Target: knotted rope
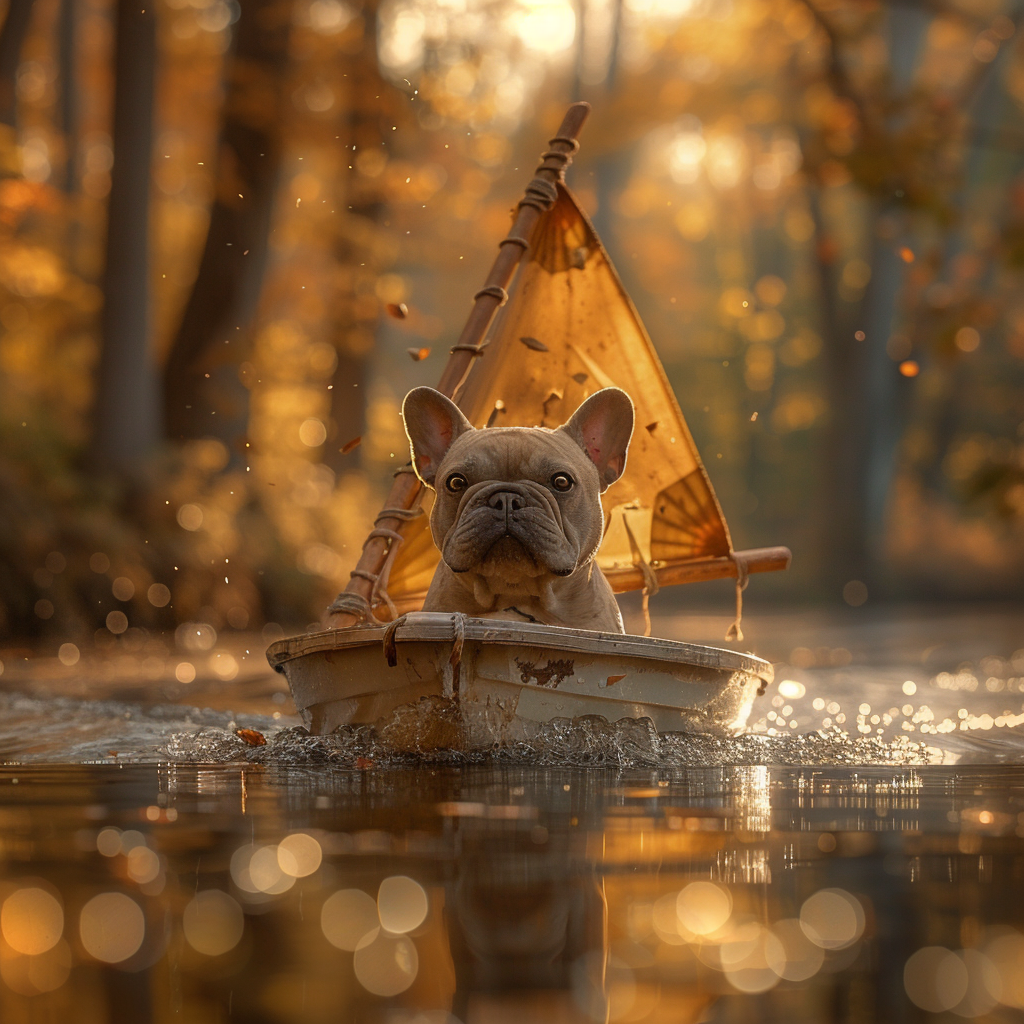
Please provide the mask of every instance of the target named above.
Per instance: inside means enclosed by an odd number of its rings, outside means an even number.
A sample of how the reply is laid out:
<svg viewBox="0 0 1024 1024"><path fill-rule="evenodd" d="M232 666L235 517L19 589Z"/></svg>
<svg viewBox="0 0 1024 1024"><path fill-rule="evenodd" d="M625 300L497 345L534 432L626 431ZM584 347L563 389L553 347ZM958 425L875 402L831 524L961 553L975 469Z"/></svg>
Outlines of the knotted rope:
<svg viewBox="0 0 1024 1024"><path fill-rule="evenodd" d="M639 568L644 581L644 585L641 592L642 596L642 610L645 627L644 636L649 637L651 633L651 622L649 610L649 601L650 597L657 594L660 588L656 573L647 560L645 559L631 527L627 516L624 512L622 517L633 556L634 564Z"/></svg>
<svg viewBox="0 0 1024 1024"><path fill-rule="evenodd" d="M746 559L734 551L729 551L729 557L736 564L737 571L736 594L736 615L735 620L729 628L724 638L728 641L742 641L744 637L741 626L742 618L742 595L749 582L749 572Z"/></svg>

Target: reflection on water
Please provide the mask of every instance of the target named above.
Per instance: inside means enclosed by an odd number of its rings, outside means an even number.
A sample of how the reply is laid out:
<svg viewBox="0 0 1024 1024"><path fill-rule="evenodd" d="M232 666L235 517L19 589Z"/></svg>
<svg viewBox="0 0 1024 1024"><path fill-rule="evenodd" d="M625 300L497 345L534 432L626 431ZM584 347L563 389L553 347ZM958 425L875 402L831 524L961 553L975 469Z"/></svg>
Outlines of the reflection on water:
<svg viewBox="0 0 1024 1024"><path fill-rule="evenodd" d="M280 679L235 653L236 677L217 675L225 652L213 647L186 683L173 656L135 676L86 652L31 659L0 651L5 667L0 708L0 1020L143 1024L151 1021L394 1024L650 1024L926 1020L1020 1020L1024 1005L1024 775L1024 662L1019 615L943 622L775 625L751 644L777 662L776 682L755 707L748 735L727 739L656 733L647 722L587 720L497 726L479 709L460 725L440 702L402 710L386 721L316 738L299 729ZM473 741L458 752L443 745L455 732Z"/></svg>
<svg viewBox="0 0 1024 1024"><path fill-rule="evenodd" d="M1016 770L998 767L889 769L743 767L629 771L496 766L329 770L296 766L96 765L0 769L3 875L0 885L0 1019L102 1021L318 1021L487 1024L491 1022L880 1021L948 1010L973 1019L1003 1008L1024 1009L1023 871L1024 783Z"/></svg>

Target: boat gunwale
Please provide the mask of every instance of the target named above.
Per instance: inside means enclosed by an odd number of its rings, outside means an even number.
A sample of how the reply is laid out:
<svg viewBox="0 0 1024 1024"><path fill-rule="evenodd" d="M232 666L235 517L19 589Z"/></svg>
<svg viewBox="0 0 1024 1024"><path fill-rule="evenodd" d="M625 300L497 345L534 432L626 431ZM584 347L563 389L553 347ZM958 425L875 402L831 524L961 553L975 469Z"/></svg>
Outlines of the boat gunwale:
<svg viewBox="0 0 1024 1024"><path fill-rule="evenodd" d="M626 634L608 633L537 623L521 623L502 620L464 617L464 640L506 646L541 646L580 654L624 656L650 662L666 662L706 669L749 672L768 683L773 682L774 670L772 664L751 654L679 641ZM383 642L386 626L359 625L343 629L329 629L282 639L270 645L265 654L272 668L281 672L286 663L312 654L333 652ZM450 643L454 640L453 615L446 613L413 613L395 630L394 639L398 645L411 642Z"/></svg>

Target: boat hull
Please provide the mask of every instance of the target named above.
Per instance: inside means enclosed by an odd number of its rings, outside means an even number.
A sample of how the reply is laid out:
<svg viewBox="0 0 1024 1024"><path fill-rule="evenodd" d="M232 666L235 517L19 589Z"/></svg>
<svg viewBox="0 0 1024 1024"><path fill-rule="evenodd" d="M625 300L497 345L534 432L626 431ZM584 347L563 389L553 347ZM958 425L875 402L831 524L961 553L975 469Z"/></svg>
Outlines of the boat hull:
<svg viewBox="0 0 1024 1024"><path fill-rule="evenodd" d="M287 677L298 712L312 733L325 734L345 725L377 723L400 707L427 698L443 698L496 710L502 718L539 722L597 714L611 720L649 718L659 731L682 731L731 735L743 729L754 699L772 679L772 666L758 658L731 651L652 638L577 630L539 624L468 618L459 614L411 613L390 627L366 626L308 634L276 642L268 651L269 664Z"/></svg>

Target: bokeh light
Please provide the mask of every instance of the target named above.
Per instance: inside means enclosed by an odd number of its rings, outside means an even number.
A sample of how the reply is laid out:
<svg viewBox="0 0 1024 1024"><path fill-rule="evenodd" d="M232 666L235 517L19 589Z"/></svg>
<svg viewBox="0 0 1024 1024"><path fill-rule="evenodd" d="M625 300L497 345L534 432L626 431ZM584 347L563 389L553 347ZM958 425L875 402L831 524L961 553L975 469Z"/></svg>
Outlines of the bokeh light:
<svg viewBox="0 0 1024 1024"><path fill-rule="evenodd" d="M711 882L697 881L689 884L680 891L676 903L676 909L680 925L688 932L696 936L707 936L723 927L732 913L732 897L728 890Z"/></svg>
<svg viewBox="0 0 1024 1024"><path fill-rule="evenodd" d="M904 985L908 996L915 1005L929 1012L938 1013L954 1009L968 993L968 972L963 960L950 950L943 947L930 946L920 949L909 958L904 969Z"/></svg>
<svg viewBox="0 0 1024 1024"><path fill-rule="evenodd" d="M71 950L67 942L61 938L51 949L37 955L22 955L7 953L0 955L0 977L9 989L21 995L32 996L54 991L66 983L70 975L72 964Z"/></svg>
<svg viewBox="0 0 1024 1024"><path fill-rule="evenodd" d="M197 952L210 956L220 956L232 950L240 941L244 931L244 916L241 907L230 895L219 890L211 889L197 893L185 908L182 923L186 940Z"/></svg>
<svg viewBox="0 0 1024 1024"><path fill-rule="evenodd" d="M79 933L83 947L95 959L108 963L120 963L130 958L140 949L145 937L145 917L139 905L127 895L117 892L106 892L98 895L89 900L82 909L79 920Z"/></svg>
<svg viewBox="0 0 1024 1024"><path fill-rule="evenodd" d="M386 931L396 934L408 933L419 927L426 918L429 907L427 895L423 888L413 879L406 876L391 876L382 882L379 889L377 901L379 917L382 926Z"/></svg>
<svg viewBox="0 0 1024 1024"><path fill-rule="evenodd" d="M236 850L231 859L230 868L232 878L240 890L249 893L258 893L266 895L281 895L295 884L295 877L284 872L279 863L277 846L246 845Z"/></svg>
<svg viewBox="0 0 1024 1024"><path fill-rule="evenodd" d="M278 865L285 874L295 878L309 876L318 869L322 860L322 849L319 842L312 836L305 833L294 833L281 840L277 847Z"/></svg>
<svg viewBox="0 0 1024 1024"><path fill-rule="evenodd" d="M821 946L808 939L798 919L791 918L778 921L772 925L772 931L778 941L781 957L769 961L770 965L782 979L795 982L804 981L813 976L822 967L825 955Z"/></svg>
<svg viewBox="0 0 1024 1024"><path fill-rule="evenodd" d="M825 949L841 949L851 945L859 939L865 927L865 919L862 906L856 898L844 890L836 888L822 889L806 900L801 908L799 920L801 928L809 940Z"/></svg>
<svg viewBox="0 0 1024 1024"><path fill-rule="evenodd" d="M373 939L381 927L376 903L367 893L357 889L348 889L335 892L324 902L321 913L321 928L325 937L333 946L346 951L355 951L363 941Z"/></svg>
<svg viewBox="0 0 1024 1024"><path fill-rule="evenodd" d="M27 955L39 955L53 948L61 938L64 924L63 908L58 900L50 893L38 887L29 886L17 890L5 899L0 914L0 929L7 944L16 952Z"/></svg>
<svg viewBox="0 0 1024 1024"><path fill-rule="evenodd" d="M160 872L161 868L160 858L154 851L145 846L136 846L127 853L127 873L132 880L140 884L146 884L156 879Z"/></svg>
<svg viewBox="0 0 1024 1024"><path fill-rule="evenodd" d="M365 935L354 952L353 967L357 980L369 992L377 996L389 997L397 995L409 988L415 980L419 969L419 959L415 945L408 937L380 931L375 935Z"/></svg>

